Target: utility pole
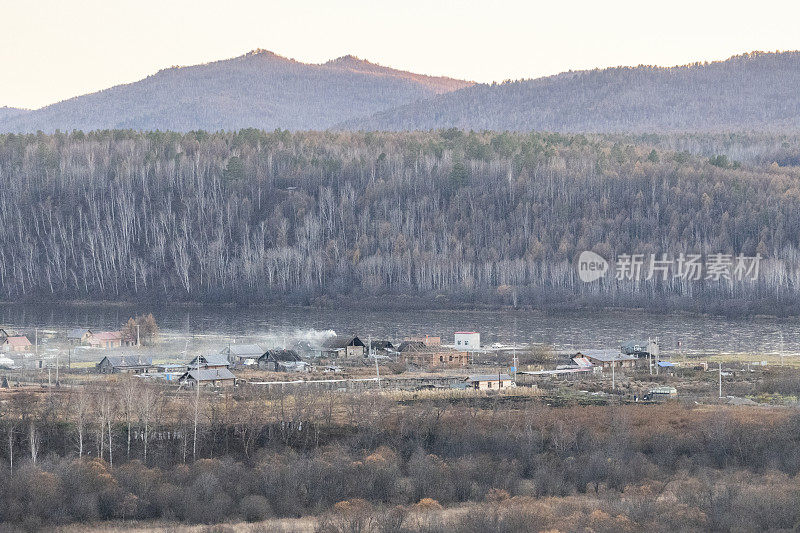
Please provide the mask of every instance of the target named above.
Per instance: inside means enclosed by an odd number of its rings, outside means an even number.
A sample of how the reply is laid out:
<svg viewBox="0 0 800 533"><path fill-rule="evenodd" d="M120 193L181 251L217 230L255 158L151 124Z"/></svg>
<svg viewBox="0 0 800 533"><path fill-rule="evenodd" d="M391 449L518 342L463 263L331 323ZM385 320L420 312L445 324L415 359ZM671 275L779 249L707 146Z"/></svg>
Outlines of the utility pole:
<svg viewBox="0 0 800 533"><path fill-rule="evenodd" d="M612 359L612 391L615 391L615 363Z"/></svg>
<svg viewBox="0 0 800 533"><path fill-rule="evenodd" d="M516 342L517 322L515 316L514 323L514 330L512 338L512 355L513 359L512 359L514 371L513 376L515 388L517 384L517 366L516 346Z"/></svg>
<svg viewBox="0 0 800 533"><path fill-rule="evenodd" d="M56 387L59 387L60 383L59 382L59 359L60 351L56 352Z"/></svg>
<svg viewBox="0 0 800 533"><path fill-rule="evenodd" d="M137 347L140 347L140 325L138 324L136 324L137 336L136 343Z"/></svg>
<svg viewBox="0 0 800 533"><path fill-rule="evenodd" d="M196 461L197 438L198 420L199 405L200 393L200 372L199 359L196 368L196 377L195 381L196 393L196 397L194 419L194 427L193 450L193 461Z"/></svg>
<svg viewBox="0 0 800 533"><path fill-rule="evenodd" d="M722 375L721 360L719 363L719 398L722 398Z"/></svg>

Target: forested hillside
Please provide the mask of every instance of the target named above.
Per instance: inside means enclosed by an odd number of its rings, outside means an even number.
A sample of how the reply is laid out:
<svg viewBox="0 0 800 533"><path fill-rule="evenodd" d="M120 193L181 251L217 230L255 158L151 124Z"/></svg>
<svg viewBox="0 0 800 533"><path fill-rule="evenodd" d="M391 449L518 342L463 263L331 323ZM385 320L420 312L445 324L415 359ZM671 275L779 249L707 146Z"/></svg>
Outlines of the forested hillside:
<svg viewBox="0 0 800 533"><path fill-rule="evenodd" d="M423 101L410 103L397 109L381 112L369 118L346 121L339 127L347 129L384 130L423 130L454 127L479 130L586 132L702 132L749 131L800 132L800 52L770 53L755 52L716 62L666 68L648 66L624 67L563 73L552 77L487 85L479 85Z"/></svg>
<svg viewBox="0 0 800 533"><path fill-rule="evenodd" d="M0 135L0 289L3 299L155 299L179 301L260 303L281 302L333 305L403 305L418 299L441 306L499 304L550 306L605 305L646 305L656 308L685 307L732 312L792 310L799 299L800 169L780 166L742 167L726 158L703 158L597 137L530 134L441 132L384 134L263 132L247 129L237 133L139 133L119 131L51 135ZM667 280L579 282L573 263L578 253L591 248L610 260L625 253L726 253L765 256L757 282Z"/></svg>
<svg viewBox="0 0 800 533"><path fill-rule="evenodd" d="M346 56L321 65L306 64L262 50L257 50L240 57L201 65L165 69L143 80L67 100L34 111L4 119L0 113L0 132L44 132L122 128L126 129L187 131L201 129L212 131L255 127L271 130L277 128L302 129L325 129L340 121L362 116L466 86L472 83L448 78L425 76L383 67L351 56Z"/></svg>
<svg viewBox="0 0 800 533"><path fill-rule="evenodd" d="M0 107L0 121L7 118L24 114L28 112L28 110L10 107Z"/></svg>

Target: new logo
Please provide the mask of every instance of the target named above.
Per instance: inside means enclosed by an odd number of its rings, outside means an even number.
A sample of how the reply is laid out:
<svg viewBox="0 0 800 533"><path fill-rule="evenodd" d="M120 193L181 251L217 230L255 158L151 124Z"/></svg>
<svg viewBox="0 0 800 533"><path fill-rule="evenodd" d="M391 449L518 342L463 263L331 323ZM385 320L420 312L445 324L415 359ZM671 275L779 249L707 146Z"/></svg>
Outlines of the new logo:
<svg viewBox="0 0 800 533"><path fill-rule="evenodd" d="M583 251L579 257L577 266L579 278L584 282L591 282L597 280L605 275L609 268L609 264L603 257L592 251Z"/></svg>

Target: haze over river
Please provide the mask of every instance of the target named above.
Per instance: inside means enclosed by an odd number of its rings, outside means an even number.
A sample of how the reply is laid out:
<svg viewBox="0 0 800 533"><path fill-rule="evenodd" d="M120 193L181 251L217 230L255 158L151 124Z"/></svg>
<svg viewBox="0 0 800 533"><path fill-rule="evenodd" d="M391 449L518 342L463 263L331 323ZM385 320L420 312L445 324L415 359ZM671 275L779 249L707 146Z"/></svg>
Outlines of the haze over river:
<svg viewBox="0 0 800 533"><path fill-rule="evenodd" d="M128 318L136 314L152 312L164 334L171 337L190 335L243 339L266 342L287 337L317 336L331 330L341 334L353 333L365 338L398 340L407 336L428 335L441 336L444 342L452 342L453 331L471 330L480 331L484 346L494 343L544 343L553 345L560 350L618 347L624 340L659 338L663 355L724 352L800 354L800 319L703 317L679 315L647 315L636 311L579 312L548 314L531 311L433 311L368 311L307 308L284 308L170 307L1 304L0 309L0 326L26 331L36 328L63 331L76 327L85 327L96 330L117 330Z"/></svg>

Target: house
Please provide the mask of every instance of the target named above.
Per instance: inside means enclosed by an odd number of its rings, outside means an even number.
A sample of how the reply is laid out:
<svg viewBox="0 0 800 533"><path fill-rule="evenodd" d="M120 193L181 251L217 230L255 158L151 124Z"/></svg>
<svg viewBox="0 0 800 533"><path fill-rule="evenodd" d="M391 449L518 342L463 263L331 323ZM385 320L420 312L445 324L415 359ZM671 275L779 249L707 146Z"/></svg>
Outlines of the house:
<svg viewBox="0 0 800 533"><path fill-rule="evenodd" d="M30 342L26 336L8 336L3 342L2 347L4 352L24 352L29 350L31 346Z"/></svg>
<svg viewBox="0 0 800 533"><path fill-rule="evenodd" d="M626 342L621 345L620 349L623 354L632 355L639 357L652 357L658 359L660 353L659 342L648 339L647 341L633 340Z"/></svg>
<svg viewBox="0 0 800 533"><path fill-rule="evenodd" d="M617 350L601 349L596 350L585 350L577 354L576 357L585 357L592 365L600 367L604 369L618 368L622 369L635 367L637 356L622 353Z"/></svg>
<svg viewBox="0 0 800 533"><path fill-rule="evenodd" d="M472 375L465 379L466 385L468 389L483 390L500 390L509 388L513 386L513 380L509 374L499 374Z"/></svg>
<svg viewBox="0 0 800 533"><path fill-rule="evenodd" d="M480 333L476 332L463 332L455 332L454 337L454 344L457 349L479 349L481 345L480 342Z"/></svg>
<svg viewBox="0 0 800 533"><path fill-rule="evenodd" d="M327 339L323 344L320 355L324 357L355 358L362 358L365 354L365 344L356 336L335 336Z"/></svg>
<svg viewBox="0 0 800 533"><path fill-rule="evenodd" d="M105 356L96 366L98 372L103 374L122 373L136 373L134 374L148 373L154 369L151 357L145 357L137 355L122 355L118 356Z"/></svg>
<svg viewBox="0 0 800 533"><path fill-rule="evenodd" d="M308 371L308 364L302 361L298 353L293 350L267 350L258 360L258 365L259 369L276 372L301 371Z"/></svg>
<svg viewBox="0 0 800 533"><path fill-rule="evenodd" d="M235 385L235 375L227 368L201 368L187 371L178 378L178 383L193 386L198 384L203 385L209 385L213 387L222 387Z"/></svg>
<svg viewBox="0 0 800 533"><path fill-rule="evenodd" d="M67 341L72 345L89 345L89 340L92 335L92 331L88 329L82 328L76 328L71 330L67 334Z"/></svg>
<svg viewBox="0 0 800 533"><path fill-rule="evenodd" d="M414 342L420 342L426 346L437 346L441 345L441 337L436 337L428 335L413 337L409 337L404 340Z"/></svg>
<svg viewBox="0 0 800 533"><path fill-rule="evenodd" d="M375 354L380 354L385 355L389 353L393 353L396 351L395 347L391 341L385 340L378 340L376 341L371 341L370 344L371 351Z"/></svg>
<svg viewBox="0 0 800 533"><path fill-rule="evenodd" d="M257 344L230 344L222 353L225 355L230 363L236 365L255 365L260 357L267 351Z"/></svg>
<svg viewBox="0 0 800 533"><path fill-rule="evenodd" d="M448 350L444 348L435 346L429 347L419 343L404 343L400 344L403 348L400 352L400 357L401 361L408 365L413 365L422 368L445 367L460 367L467 366L470 362L470 353L463 351Z"/></svg>
<svg viewBox="0 0 800 533"><path fill-rule="evenodd" d="M117 348L122 346L122 331L100 331L102 332L92 333L88 336L88 344L93 347L108 349Z"/></svg>
<svg viewBox="0 0 800 533"><path fill-rule="evenodd" d="M229 368L230 363L224 354L212 354L210 355L201 355L196 357L189 362L187 366L187 370L197 369L198 367L202 369L214 369Z"/></svg>

